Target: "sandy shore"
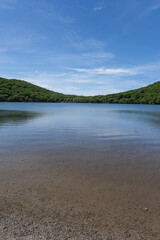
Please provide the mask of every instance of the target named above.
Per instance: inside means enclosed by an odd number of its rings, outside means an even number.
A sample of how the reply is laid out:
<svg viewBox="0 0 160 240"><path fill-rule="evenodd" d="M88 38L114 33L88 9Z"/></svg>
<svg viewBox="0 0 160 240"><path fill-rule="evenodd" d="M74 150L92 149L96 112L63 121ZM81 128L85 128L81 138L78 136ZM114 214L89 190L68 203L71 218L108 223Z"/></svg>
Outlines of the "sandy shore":
<svg viewBox="0 0 160 240"><path fill-rule="evenodd" d="M156 151L152 152L147 147L142 151L119 151L90 151L46 152L26 152L7 154L0 154L0 239L15 239L19 240L40 239L66 239L85 240L93 239L98 240L102 239L115 240L127 239L134 240L160 240L160 152Z"/></svg>

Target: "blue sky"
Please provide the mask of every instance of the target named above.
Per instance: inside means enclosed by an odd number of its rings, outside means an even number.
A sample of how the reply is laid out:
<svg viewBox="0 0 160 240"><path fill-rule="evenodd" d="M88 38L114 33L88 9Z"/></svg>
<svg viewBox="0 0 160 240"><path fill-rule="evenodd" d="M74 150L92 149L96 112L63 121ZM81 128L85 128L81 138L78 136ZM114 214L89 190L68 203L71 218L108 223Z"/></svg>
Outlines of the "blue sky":
<svg viewBox="0 0 160 240"><path fill-rule="evenodd" d="M56 91L66 93L71 93L81 95L92 95L113 93L136 88L147 85L160 80L160 0L53 0L0 0L0 77L23 79L43 87Z"/></svg>

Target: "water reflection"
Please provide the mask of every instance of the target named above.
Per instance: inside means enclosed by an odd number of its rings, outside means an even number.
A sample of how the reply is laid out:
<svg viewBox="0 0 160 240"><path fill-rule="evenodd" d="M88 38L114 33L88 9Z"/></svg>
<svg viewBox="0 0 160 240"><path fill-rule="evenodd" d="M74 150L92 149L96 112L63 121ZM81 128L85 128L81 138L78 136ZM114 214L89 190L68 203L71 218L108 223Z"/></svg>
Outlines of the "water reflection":
<svg viewBox="0 0 160 240"><path fill-rule="evenodd" d="M150 111L144 111L140 110L142 111L130 110L116 110L116 112L122 116L124 115L124 118L132 119L131 118L138 121L140 120L141 121L148 122L149 124L156 125L158 127L160 127L160 112Z"/></svg>
<svg viewBox="0 0 160 240"><path fill-rule="evenodd" d="M133 142L146 144L151 143L160 143L160 106L132 105L95 104L45 103L0 103L0 134L2 141L0 141L0 152L7 151L11 151L19 149L50 150L64 150L86 148L92 147L98 151L103 148L106 149L117 144Z"/></svg>
<svg viewBox="0 0 160 240"><path fill-rule="evenodd" d="M14 125L21 124L38 117L41 115L38 113L26 111L4 110L0 110L0 127L6 125Z"/></svg>

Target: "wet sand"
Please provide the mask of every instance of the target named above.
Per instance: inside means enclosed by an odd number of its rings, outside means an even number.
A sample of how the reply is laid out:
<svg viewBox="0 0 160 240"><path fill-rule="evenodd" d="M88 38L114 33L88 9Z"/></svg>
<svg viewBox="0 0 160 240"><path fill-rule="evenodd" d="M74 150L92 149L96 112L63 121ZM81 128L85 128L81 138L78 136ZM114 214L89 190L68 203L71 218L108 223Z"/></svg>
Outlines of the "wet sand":
<svg viewBox="0 0 160 240"><path fill-rule="evenodd" d="M127 239L134 240L160 240L160 151L143 146L144 148L131 149L127 151L124 149L96 151L96 149L85 151L74 151L26 152L8 153L0 154L0 239L15 239L19 240L40 239L64 239L87 240L91 239L100 240L100 239L117 240Z"/></svg>

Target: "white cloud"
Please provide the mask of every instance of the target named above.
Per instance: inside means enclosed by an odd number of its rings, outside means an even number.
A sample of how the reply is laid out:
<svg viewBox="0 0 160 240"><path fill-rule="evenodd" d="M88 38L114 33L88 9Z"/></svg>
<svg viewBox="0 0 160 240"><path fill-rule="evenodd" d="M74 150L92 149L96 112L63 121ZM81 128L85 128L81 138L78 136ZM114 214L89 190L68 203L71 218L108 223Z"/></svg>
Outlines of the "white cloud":
<svg viewBox="0 0 160 240"><path fill-rule="evenodd" d="M153 11L159 9L160 7L160 2L158 2L158 3L154 5L151 7L150 7L149 11Z"/></svg>
<svg viewBox="0 0 160 240"><path fill-rule="evenodd" d="M126 67L101 67L93 68L89 67L87 68L79 67L71 68L63 67L63 69L52 70L52 72L43 72L36 66L32 72L19 72L15 75L10 76L5 74L1 74L1 76L22 79L45 88L55 91L64 93L82 95L94 95L114 93L137 88L141 87L159 80L160 68L160 62L154 62L152 63L138 66Z"/></svg>
<svg viewBox="0 0 160 240"><path fill-rule="evenodd" d="M137 83L134 78L132 80L132 75L134 76L142 71L142 67L138 67L136 68L97 68L93 69L77 68L67 68L60 72L52 72L50 73L38 71L37 70L30 73L24 72L19 72L18 79L23 79L34 84L41 86L54 91L71 94L84 95L91 95L106 94L119 92L128 89L133 88L129 85L135 86L135 81L136 83L136 88L144 85L142 80ZM145 70L146 66L143 66L143 70Z"/></svg>
<svg viewBox="0 0 160 240"><path fill-rule="evenodd" d="M105 7L105 6L104 2L101 2L93 9L96 13L96 11L100 11L104 9Z"/></svg>
<svg viewBox="0 0 160 240"><path fill-rule="evenodd" d="M126 68L107 68L103 67L97 68L72 68L73 71L80 73L85 73L93 75L134 75L140 75L145 74L147 75L152 74L154 73L155 75L158 69L158 74L159 72L160 66L160 62L154 62L156 63L152 63L144 65L134 67Z"/></svg>
<svg viewBox="0 0 160 240"><path fill-rule="evenodd" d="M105 67L101 68L88 69L82 68L74 68L73 70L80 73L88 73L96 75L118 75L123 74L134 75L139 74L135 69L125 68L103 68Z"/></svg>
<svg viewBox="0 0 160 240"><path fill-rule="evenodd" d="M98 11L104 9L106 7L102 6L98 6L100 7L96 7L95 6L94 11Z"/></svg>

